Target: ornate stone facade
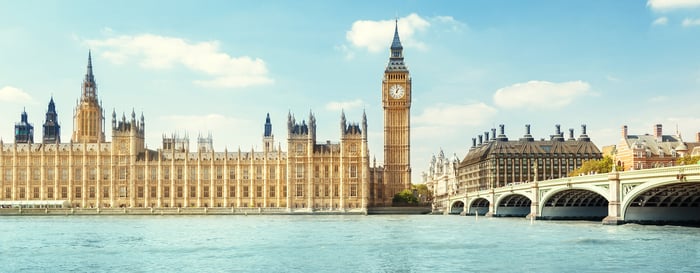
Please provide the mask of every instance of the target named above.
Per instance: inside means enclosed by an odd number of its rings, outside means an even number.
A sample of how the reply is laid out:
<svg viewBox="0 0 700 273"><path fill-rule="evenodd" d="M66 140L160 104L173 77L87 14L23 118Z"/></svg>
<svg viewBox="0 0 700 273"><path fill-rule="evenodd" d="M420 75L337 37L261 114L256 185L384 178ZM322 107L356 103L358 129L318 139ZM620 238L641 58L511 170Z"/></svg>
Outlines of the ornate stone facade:
<svg viewBox="0 0 700 273"><path fill-rule="evenodd" d="M446 157L442 149L437 156L433 155L428 167L428 171L422 173L423 182L433 194L433 199L443 201L438 203L434 202L434 206L437 208L443 208L449 205L446 201L450 195L454 195L459 189L459 185L457 179L457 173L460 161L455 153L451 158Z"/></svg>
<svg viewBox="0 0 700 273"><path fill-rule="evenodd" d="M283 208L290 210L366 211L367 207L390 205L394 194L410 185L409 136L410 78L403 62L402 50L396 31L391 50L392 56L385 72L383 84L383 99L385 111L385 142L386 168L375 163L370 167L367 139L367 117L363 114L361 122L348 122L343 112L340 118L340 142L316 143L316 116L310 112L307 120L298 121L291 112L287 118L287 147L284 151L279 144L275 147L272 124L268 113L263 130L263 151L214 151L212 137L198 137L196 150L191 150L188 136L163 135L161 148L155 150L147 149L145 143L145 119L143 114L117 117L116 111L111 114L112 141L108 142L104 135L104 113L97 94L97 88L90 53L81 95L74 112L74 126L70 143L60 143L60 129L53 99L49 103L42 144L34 144L27 130L21 131L28 140L9 144L0 142L0 200L21 201L44 200L64 201L75 207L149 207L153 208L176 207L238 207ZM405 94L390 94L395 86L400 86Z"/></svg>

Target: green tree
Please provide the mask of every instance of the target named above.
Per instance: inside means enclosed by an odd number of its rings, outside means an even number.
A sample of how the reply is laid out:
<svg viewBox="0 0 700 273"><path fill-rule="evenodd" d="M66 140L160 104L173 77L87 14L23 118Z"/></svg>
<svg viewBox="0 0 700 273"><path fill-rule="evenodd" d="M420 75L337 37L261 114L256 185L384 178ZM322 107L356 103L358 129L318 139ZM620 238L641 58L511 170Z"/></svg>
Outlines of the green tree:
<svg viewBox="0 0 700 273"><path fill-rule="evenodd" d="M432 200L432 193L428 188L426 184L414 184L413 186L412 184L412 189L417 191L418 196L424 196L425 198L425 200L430 201Z"/></svg>
<svg viewBox="0 0 700 273"><path fill-rule="evenodd" d="M686 154L682 157L678 158L676 161L677 165L687 165L698 164L698 161L700 161L700 156L691 156Z"/></svg>
<svg viewBox="0 0 700 273"><path fill-rule="evenodd" d="M577 176L581 174L596 173L607 173L612 170L613 162L612 158L606 155L604 158L597 160L590 160L584 161L581 167L570 172L568 176Z"/></svg>
<svg viewBox="0 0 700 273"><path fill-rule="evenodd" d="M417 197L413 194L413 190L409 189L406 189L394 195L393 200L392 199L393 204L402 205L411 204L415 204L419 203Z"/></svg>

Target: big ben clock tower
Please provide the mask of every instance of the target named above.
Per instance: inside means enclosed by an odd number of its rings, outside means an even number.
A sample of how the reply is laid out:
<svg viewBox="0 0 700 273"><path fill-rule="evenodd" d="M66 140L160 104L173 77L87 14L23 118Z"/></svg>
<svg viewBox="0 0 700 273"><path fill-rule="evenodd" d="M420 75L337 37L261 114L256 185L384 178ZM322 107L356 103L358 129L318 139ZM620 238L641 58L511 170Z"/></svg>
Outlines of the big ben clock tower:
<svg viewBox="0 0 700 273"><path fill-rule="evenodd" d="M391 204L394 195L405 189L410 189L411 183L410 152L410 111L412 92L410 75L407 67L404 62L403 51L398 32L398 25L396 20L395 32L390 49L390 58L386 67L382 83L382 103L384 111L384 167L383 192L381 197L385 205Z"/></svg>

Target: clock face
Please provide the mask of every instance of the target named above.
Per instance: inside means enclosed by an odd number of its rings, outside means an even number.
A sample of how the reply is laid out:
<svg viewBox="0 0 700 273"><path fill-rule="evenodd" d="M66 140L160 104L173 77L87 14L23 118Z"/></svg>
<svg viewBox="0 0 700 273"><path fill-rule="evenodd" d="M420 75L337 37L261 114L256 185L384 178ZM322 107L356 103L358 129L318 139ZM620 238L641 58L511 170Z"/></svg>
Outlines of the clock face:
<svg viewBox="0 0 700 273"><path fill-rule="evenodd" d="M389 93L393 99L398 99L402 98L405 94L405 90L403 86L396 84L392 86L391 86L389 90Z"/></svg>

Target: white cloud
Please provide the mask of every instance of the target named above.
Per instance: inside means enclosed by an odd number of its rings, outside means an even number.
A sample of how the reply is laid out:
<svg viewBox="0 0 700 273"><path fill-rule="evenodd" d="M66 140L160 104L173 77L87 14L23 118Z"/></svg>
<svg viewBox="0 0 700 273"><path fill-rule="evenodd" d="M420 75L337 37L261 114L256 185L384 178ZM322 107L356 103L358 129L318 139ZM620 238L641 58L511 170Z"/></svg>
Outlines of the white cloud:
<svg viewBox="0 0 700 273"><path fill-rule="evenodd" d="M652 22L652 25L667 25L668 21L668 18L666 17L660 17L656 19Z"/></svg>
<svg viewBox="0 0 700 273"><path fill-rule="evenodd" d="M660 11L664 11L676 9L690 8L694 8L700 6L700 0L648 0L647 5L649 7L653 10Z"/></svg>
<svg viewBox="0 0 700 273"><path fill-rule="evenodd" d="M233 57L226 53L220 51L218 40L192 43L180 38L161 36L150 34L143 34L134 36L126 35L99 40L86 40L85 43L92 48L102 52L101 56L116 64L121 64L133 59L139 60L142 67L152 69L171 69L177 65L181 65L191 70L209 75L214 79L202 80L194 80L194 83L207 87L230 88L238 88L273 83L272 79L268 77L268 73L265 62L261 59L247 56Z"/></svg>
<svg viewBox="0 0 700 273"><path fill-rule="evenodd" d="M415 122L419 125L450 127L455 126L470 126L479 125L488 120L497 113L497 109L494 108L483 103L463 104L440 104L429 107L424 110L423 113L415 118Z"/></svg>
<svg viewBox="0 0 700 273"><path fill-rule="evenodd" d="M341 102L330 102L324 107L328 110L336 111L343 110L349 110L361 107L364 103L362 100L358 99L354 100Z"/></svg>
<svg viewBox="0 0 700 273"><path fill-rule="evenodd" d="M699 26L700 26L700 19L695 19L685 18L682 22L682 26L686 27Z"/></svg>
<svg viewBox="0 0 700 273"><path fill-rule="evenodd" d="M32 102L32 98L29 94L18 88L10 86L6 86L1 88L0 89L0 102L24 103Z"/></svg>
<svg viewBox="0 0 700 273"><path fill-rule="evenodd" d="M497 90L493 96L495 104L500 107L509 108L546 109L555 109L563 107L570 104L576 98L587 94L591 94L589 84L582 81L574 81L558 83L554 83L545 81L531 81L524 83L519 83Z"/></svg>
<svg viewBox="0 0 700 273"><path fill-rule="evenodd" d="M391 43L394 32L395 20L383 20L379 21L365 20L354 21L350 30L346 34L346 39L352 46L365 49L371 52L379 52L383 50L387 50ZM431 25L427 20L414 13L404 17L398 19L398 29L402 44L414 48L425 49L427 45L414 39L414 33L424 31Z"/></svg>

